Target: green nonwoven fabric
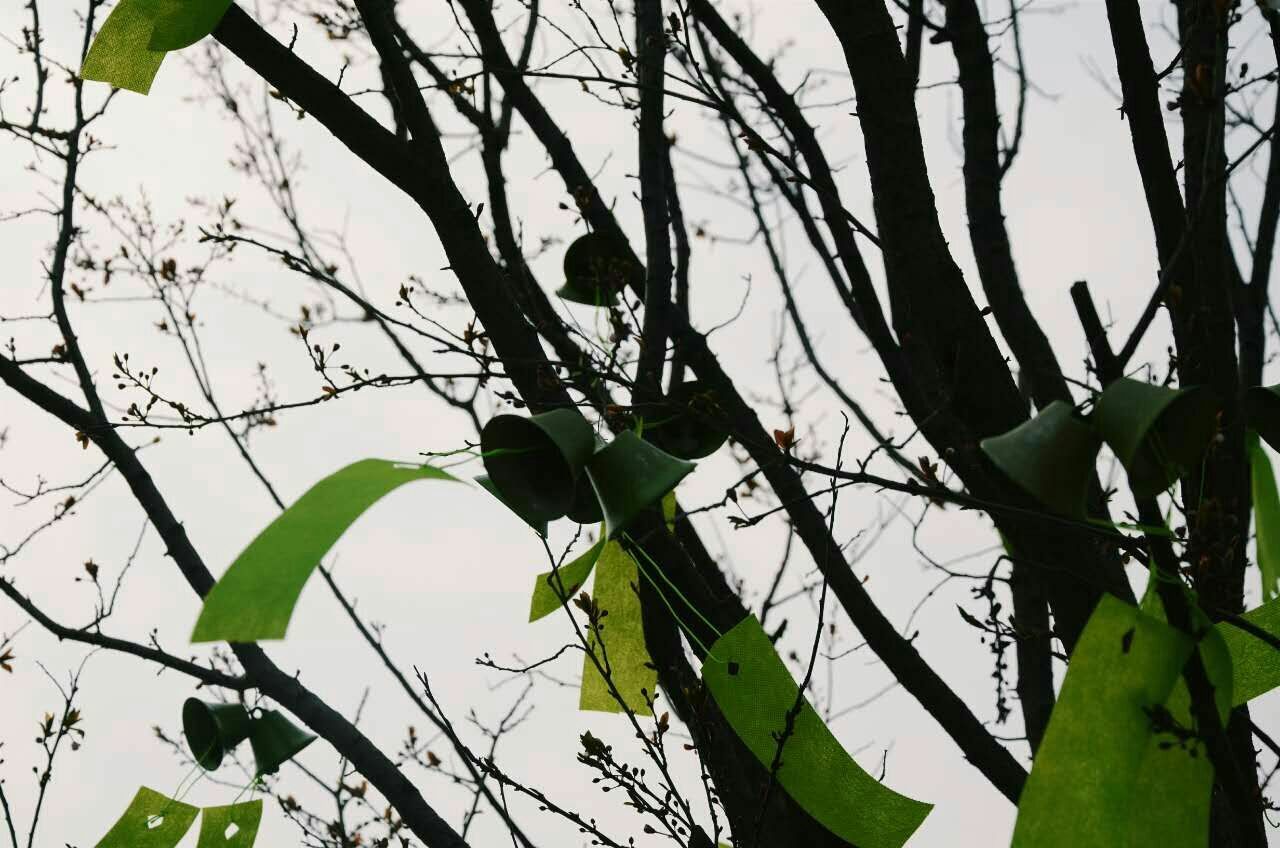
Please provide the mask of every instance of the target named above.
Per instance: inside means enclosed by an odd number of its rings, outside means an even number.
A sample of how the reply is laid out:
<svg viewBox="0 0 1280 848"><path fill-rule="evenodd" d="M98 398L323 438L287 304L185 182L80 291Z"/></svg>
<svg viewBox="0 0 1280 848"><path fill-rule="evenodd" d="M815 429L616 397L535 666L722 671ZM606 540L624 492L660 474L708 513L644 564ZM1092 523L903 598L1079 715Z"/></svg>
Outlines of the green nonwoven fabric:
<svg viewBox="0 0 1280 848"><path fill-rule="evenodd" d="M440 469L369 458L352 464L318 482L272 522L241 553L207 595L192 636L192 642L218 641L243 642L283 638L295 605L303 587L323 557L348 527L379 499L403 484L425 479L458 480Z"/></svg>
<svg viewBox="0 0 1280 848"><path fill-rule="evenodd" d="M601 640L604 647L603 659L607 656L610 678L628 708L638 715L653 715L643 693L652 699L656 691L657 675L645 643L640 600L637 593L640 577L635 561L618 542L609 542L604 547L597 564L593 598L598 607L609 612L602 620ZM620 713L624 710L589 656L585 654L579 708L585 710Z"/></svg>
<svg viewBox="0 0 1280 848"><path fill-rule="evenodd" d="M129 806L116 823L97 844L95 848L174 848L189 830L199 811L197 808L172 799L146 787L140 787Z"/></svg>
<svg viewBox="0 0 1280 848"><path fill-rule="evenodd" d="M231 4L231 0L185 0L179 3L168 2L156 20L148 47L154 51L169 51L181 49L196 43L211 33L218 24Z"/></svg>
<svg viewBox="0 0 1280 848"><path fill-rule="evenodd" d="M1204 746L1199 740L1181 740L1175 732L1157 730L1148 739L1135 787L1126 841L1118 844L1126 848L1144 848L1155 844L1165 848L1203 848L1208 844L1211 800L1214 771ZM1221 632L1210 626L1197 646L1214 692L1220 716L1225 723L1232 707L1233 681L1231 657ZM1179 728L1193 729L1190 693L1181 675L1176 681L1165 705L1167 718ZM1163 621L1163 608L1150 586L1142 607L1144 611ZM1198 625L1208 625L1208 620L1194 607Z"/></svg>
<svg viewBox="0 0 1280 848"><path fill-rule="evenodd" d="M600 540L580 556L557 570L545 572L536 577L531 600L529 622L536 621L561 608L561 594L556 590L562 587L564 595L571 598L585 583L596 564L605 545L603 529Z"/></svg>
<svg viewBox="0 0 1280 848"><path fill-rule="evenodd" d="M164 58L164 52L150 49L150 45L157 18L175 6L174 0L120 0L97 34L83 62L80 75L83 79L109 83L113 86L143 94L147 94Z"/></svg>
<svg viewBox="0 0 1280 848"><path fill-rule="evenodd" d="M858 848L900 848L923 821L933 806L896 793L873 778L847 753L806 699L795 720L792 734L786 739L776 779L791 797L815 819L835 835ZM749 615L715 642L702 668L703 681L732 728L767 769L773 764L787 716L797 702L800 690L756 618Z"/></svg>
<svg viewBox="0 0 1280 848"><path fill-rule="evenodd" d="M245 803L214 807L203 808L199 838L196 848L252 848L256 840L263 812L263 803L260 798ZM228 839L226 834L233 824L236 829Z"/></svg>
<svg viewBox="0 0 1280 848"><path fill-rule="evenodd" d="M1234 673L1233 705L1242 705L1280 685L1280 650L1253 635L1226 622L1222 622L1217 625L1230 654ZM1242 615L1243 619L1274 636L1280 637L1280 599L1275 599Z"/></svg>
<svg viewBox="0 0 1280 848"><path fill-rule="evenodd" d="M1154 724L1148 711L1166 704L1192 647L1190 639L1159 620L1111 596L1102 597L1075 648L1050 722L1020 800L1012 848L1077 848L1089 845L1114 845L1118 834L1127 833Z"/></svg>
<svg viewBox="0 0 1280 848"><path fill-rule="evenodd" d="M1280 498L1272 466L1265 449L1255 433L1251 431L1249 435L1249 445L1252 493L1256 539L1256 557L1261 577L1263 600L1267 602L1280 595Z"/></svg>

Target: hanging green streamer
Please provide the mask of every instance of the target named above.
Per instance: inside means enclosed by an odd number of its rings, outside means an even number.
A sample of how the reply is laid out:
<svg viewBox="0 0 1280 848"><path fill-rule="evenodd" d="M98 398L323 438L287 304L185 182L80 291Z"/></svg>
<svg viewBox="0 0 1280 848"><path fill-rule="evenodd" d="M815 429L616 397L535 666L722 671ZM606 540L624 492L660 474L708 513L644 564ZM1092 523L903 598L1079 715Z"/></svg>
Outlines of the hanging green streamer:
<svg viewBox="0 0 1280 848"><path fill-rule="evenodd" d="M557 590L562 588L564 596L571 598L586 582L596 564L605 545L604 533L602 528L600 539L592 547L569 563L556 570L545 572L537 576L531 602L529 622L534 622L561 608L561 593Z"/></svg>
<svg viewBox="0 0 1280 848"><path fill-rule="evenodd" d="M923 821L933 806L898 794L873 778L847 753L806 699L802 701L791 735L786 738L776 779L789 795L817 821L834 834L857 848L900 848ZM773 764L787 716L797 702L800 690L756 618L750 615L715 642L701 672L705 683L733 730L767 769Z"/></svg>
<svg viewBox="0 0 1280 848"><path fill-rule="evenodd" d="M199 839L196 848L252 848L256 840L263 812L263 803L260 798L245 803L214 807L203 808ZM235 829L230 838L226 834L234 824Z"/></svg>
<svg viewBox="0 0 1280 848"><path fill-rule="evenodd" d="M1234 673L1233 705L1241 705L1280 686L1280 650L1269 643L1227 622L1217 624L1230 655ZM1242 619L1273 636L1280 638L1280 599L1275 599L1242 615Z"/></svg>
<svg viewBox="0 0 1280 848"><path fill-rule="evenodd" d="M423 479L458 480L440 469L369 458L352 464L320 481L273 521L241 553L207 595L192 636L192 642L218 641L243 642L283 638L302 588L323 557L348 527L379 499L404 484Z"/></svg>
<svg viewBox="0 0 1280 848"><path fill-rule="evenodd" d="M179 843L190 828L199 812L197 808L172 799L146 787L140 787L129 806L116 823L97 844L96 848L173 848Z"/></svg>
<svg viewBox="0 0 1280 848"><path fill-rule="evenodd" d="M640 598L637 593L640 578L636 563L618 542L608 542L599 557L593 595L596 605L609 613L601 621L601 640L607 660L611 679L627 708L639 715L653 715L644 694L651 700L656 692L657 676L645 644ZM624 710L590 657L585 655L579 709L584 710L620 713Z"/></svg>
<svg viewBox="0 0 1280 848"><path fill-rule="evenodd" d="M1280 498L1272 466L1264 448L1255 432L1250 431L1248 438L1250 459L1252 493L1256 539L1256 558L1261 576L1263 600L1267 602L1280 595Z"/></svg>
<svg viewBox="0 0 1280 848"><path fill-rule="evenodd" d="M640 576L637 562L617 542L609 542L599 558L593 596L595 602L610 613L604 620L603 641L610 667L610 676L627 707L639 715L653 715L644 693L652 700L656 692L657 674L645 643L641 605L637 592ZM623 709L590 658L584 657L579 710L621 713ZM674 491L662 499L663 516L669 530L673 530L677 504Z"/></svg>
<svg viewBox="0 0 1280 848"><path fill-rule="evenodd" d="M173 5L173 0L120 0L97 34L83 62L80 75L83 79L109 83L113 86L143 94L147 94L164 58L164 52L151 49L150 45L157 18L165 9Z"/></svg>
<svg viewBox="0 0 1280 848"><path fill-rule="evenodd" d="M176 4L168 2L158 16L149 43L149 48L154 51L170 51L185 48L201 40L214 30L231 4L231 0L187 0Z"/></svg>
<svg viewBox="0 0 1280 848"><path fill-rule="evenodd" d="M1201 740L1179 736L1179 731L1194 728L1189 691L1181 676L1175 682L1163 714L1157 713L1157 720L1168 725L1163 732L1157 731L1148 738L1134 791L1132 810L1124 840L1116 843L1123 848L1144 848L1155 845L1165 848L1203 848L1208 844L1211 800L1214 770ZM1220 717L1225 722L1230 714L1233 686L1231 658L1222 633L1214 628L1200 609L1192 605L1196 628L1205 632L1198 648L1217 701ZM1166 621L1163 605L1156 593L1153 578L1142 601L1141 611L1161 621Z"/></svg>
<svg viewBox="0 0 1280 848"><path fill-rule="evenodd" d="M1153 727L1150 710L1162 707L1169 699L1192 644L1189 638L1149 615L1109 595L1099 602L1076 646L1051 719L1020 800L1012 847L1017 848L1077 848L1088 845L1112 845L1128 828Z"/></svg>

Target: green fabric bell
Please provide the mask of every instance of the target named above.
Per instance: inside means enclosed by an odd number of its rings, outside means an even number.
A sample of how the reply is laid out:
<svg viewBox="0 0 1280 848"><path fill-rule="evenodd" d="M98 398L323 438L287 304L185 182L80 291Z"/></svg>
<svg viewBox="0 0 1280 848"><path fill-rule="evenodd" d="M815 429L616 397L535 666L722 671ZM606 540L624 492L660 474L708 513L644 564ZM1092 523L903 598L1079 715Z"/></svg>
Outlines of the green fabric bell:
<svg viewBox="0 0 1280 848"><path fill-rule="evenodd" d="M640 438L633 431L625 431L593 456L587 466L586 471L603 511L607 539L613 539L646 508L655 505L696 467L694 463L674 457Z"/></svg>
<svg viewBox="0 0 1280 848"><path fill-rule="evenodd" d="M1137 497L1151 497L1167 489L1176 481L1200 464L1203 454L1217 428L1218 405L1212 393L1205 387L1171 389L1122 377L1112 383L1097 399L1091 418L1096 428L1127 470L1131 487Z"/></svg>
<svg viewBox="0 0 1280 848"><path fill-rule="evenodd" d="M592 428L575 409L558 409L530 417L509 414L496 416L485 425L481 434L481 445L486 472L502 500L529 523L549 521L564 516L574 504L576 487L584 466L595 451L596 439Z"/></svg>
<svg viewBox="0 0 1280 848"><path fill-rule="evenodd" d="M981 440L980 447L989 459L1016 485L1056 513L1080 519L1085 518L1087 494L1101 440L1090 425L1078 416L1070 404L1059 400L1051 403L1035 417L1004 434Z"/></svg>

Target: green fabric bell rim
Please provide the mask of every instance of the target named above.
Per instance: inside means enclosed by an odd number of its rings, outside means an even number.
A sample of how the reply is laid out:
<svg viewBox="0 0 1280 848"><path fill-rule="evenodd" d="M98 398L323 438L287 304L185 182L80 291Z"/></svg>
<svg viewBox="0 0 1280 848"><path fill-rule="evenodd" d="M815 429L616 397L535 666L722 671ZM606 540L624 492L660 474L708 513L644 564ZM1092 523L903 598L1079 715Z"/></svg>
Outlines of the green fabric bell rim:
<svg viewBox="0 0 1280 848"><path fill-rule="evenodd" d="M1097 399L1090 419L1128 472L1130 486L1138 497L1154 496L1167 489L1180 478L1199 465L1204 451L1216 431L1219 407L1215 396L1207 387L1199 386L1173 389L1126 378L1115 380Z"/></svg>
<svg viewBox="0 0 1280 848"><path fill-rule="evenodd" d="M711 390L698 380L687 380L673 387L666 398L653 414L645 417L644 437L672 455L685 460L702 459L715 453L728 440L729 432L723 423L723 415Z"/></svg>
<svg viewBox="0 0 1280 848"><path fill-rule="evenodd" d="M575 493L582 470L596 449L596 437L591 427L576 409L557 409L530 417L508 414L494 416L481 431L481 446L486 473L504 501L530 524L557 519L565 515L574 504Z"/></svg>
<svg viewBox="0 0 1280 848"><path fill-rule="evenodd" d="M1247 423L1265 441L1274 449L1280 450L1280 384L1266 387L1251 387L1245 393L1243 399L1243 408Z"/></svg>
<svg viewBox="0 0 1280 848"><path fill-rule="evenodd" d="M558 296L569 301L595 306L614 305L620 291L625 288L629 278L635 271L634 263L625 255L613 250L608 240L600 234L592 232L583 235L574 240L566 251L563 261L565 283L557 292Z"/></svg>
<svg viewBox="0 0 1280 848"><path fill-rule="evenodd" d="M1081 418L1070 404L1059 400L1048 405L1037 415L1007 433L980 441L980 449L1004 475L1019 488L1056 513L1079 519L1085 518L1088 488L1095 469L1095 457L1102 441L1088 422Z"/></svg>

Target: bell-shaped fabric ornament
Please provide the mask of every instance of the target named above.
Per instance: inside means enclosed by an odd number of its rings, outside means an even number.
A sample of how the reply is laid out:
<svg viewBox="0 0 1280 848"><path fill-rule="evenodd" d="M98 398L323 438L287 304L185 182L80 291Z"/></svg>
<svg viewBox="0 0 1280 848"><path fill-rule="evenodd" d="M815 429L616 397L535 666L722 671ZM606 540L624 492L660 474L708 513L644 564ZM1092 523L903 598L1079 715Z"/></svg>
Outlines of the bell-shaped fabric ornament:
<svg viewBox="0 0 1280 848"><path fill-rule="evenodd" d="M570 301L595 306L611 305L616 302L617 293L625 287L630 276L636 272L635 264L626 256L613 249L604 237L595 233L588 233L575 240L566 251L563 262L565 283L557 292L557 296Z"/></svg>
<svg viewBox="0 0 1280 848"><path fill-rule="evenodd" d="M580 524L598 524L603 518L603 513L601 505L596 493L587 476L583 474L579 479L575 489L573 502L566 516L573 521Z"/></svg>
<svg viewBox="0 0 1280 848"><path fill-rule="evenodd" d="M1076 415L1074 408L1060 399L1045 407L1038 415L1006 433L981 440L980 447L989 459L1015 484L1054 512L1076 518L1084 518L1089 483L1095 468L1095 460L1101 441L1091 426Z"/></svg>
<svg viewBox="0 0 1280 848"><path fill-rule="evenodd" d="M599 500L603 513L607 537L612 539L646 508L656 504L696 467L694 463L674 457L637 436L633 431L625 431L594 455L587 466L587 474Z"/></svg>
<svg viewBox="0 0 1280 848"><path fill-rule="evenodd" d="M1280 385L1266 387L1251 387L1245 392L1243 404L1244 413L1249 427L1253 429L1274 449L1280 450Z"/></svg>
<svg viewBox="0 0 1280 848"><path fill-rule="evenodd" d="M700 459L711 455L725 443L729 435L723 424L724 417L712 393L698 380L684 382L674 387L652 416L645 416L644 437L672 455L684 459Z"/></svg>
<svg viewBox="0 0 1280 848"><path fill-rule="evenodd" d="M259 717L254 719L249 737L256 763L257 775L275 774L282 764L288 761L314 741L316 736L300 728L276 710L267 710Z"/></svg>
<svg viewBox="0 0 1280 848"><path fill-rule="evenodd" d="M1151 497L1167 489L1178 479L1200 463L1204 451L1216 431L1218 406L1212 392L1203 386L1173 389L1125 378L1114 381L1098 398L1091 417L1096 428L1128 472L1130 486L1137 497Z"/></svg>
<svg viewBox="0 0 1280 848"><path fill-rule="evenodd" d="M528 522L543 522L563 517L573 504L576 485L584 466L595 450L596 440L592 428L575 409L559 409L529 417L508 414L496 416L487 423L481 432L481 445L486 470L501 499Z"/></svg>
<svg viewBox="0 0 1280 848"><path fill-rule="evenodd" d="M244 706L238 703L221 704L204 702L194 698L188 698L183 705L182 715L184 735L193 756L202 768L213 771L218 768L225 754L249 736L252 721Z"/></svg>
<svg viewBox="0 0 1280 848"><path fill-rule="evenodd" d="M520 513L510 504L506 502L488 475L478 475L474 481L510 510L541 536L547 536L547 522L533 519Z"/></svg>

